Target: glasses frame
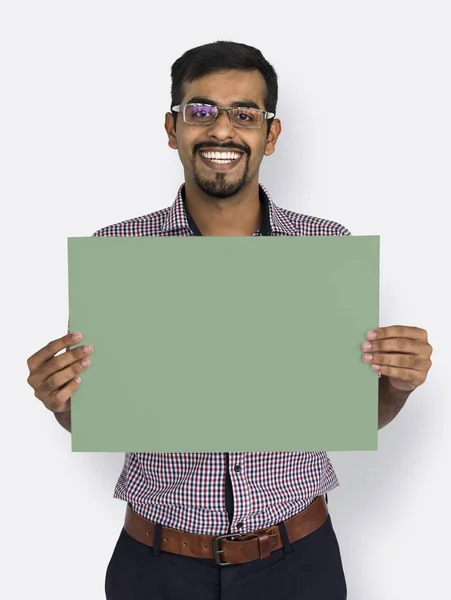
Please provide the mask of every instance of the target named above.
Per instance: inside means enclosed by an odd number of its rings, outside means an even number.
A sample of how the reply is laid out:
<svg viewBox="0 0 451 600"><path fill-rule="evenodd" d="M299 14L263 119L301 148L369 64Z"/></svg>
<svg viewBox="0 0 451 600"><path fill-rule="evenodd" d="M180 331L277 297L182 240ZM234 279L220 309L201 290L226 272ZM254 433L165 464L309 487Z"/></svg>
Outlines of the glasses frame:
<svg viewBox="0 0 451 600"><path fill-rule="evenodd" d="M251 107L222 107L206 103L193 103L182 104L171 107L171 110L182 114L183 116L184 122L190 125L207 127L215 123L221 111L226 111L230 122L231 126L236 128L251 129L259 129L263 123L263 121L271 119L275 117L275 113L265 111ZM186 120L186 108L189 106L207 106L216 108L217 112L213 122L211 123L191 123ZM262 115L262 119L258 126L259 127L249 127L237 125L232 122L230 111L239 109L244 108L248 109L251 108Z"/></svg>

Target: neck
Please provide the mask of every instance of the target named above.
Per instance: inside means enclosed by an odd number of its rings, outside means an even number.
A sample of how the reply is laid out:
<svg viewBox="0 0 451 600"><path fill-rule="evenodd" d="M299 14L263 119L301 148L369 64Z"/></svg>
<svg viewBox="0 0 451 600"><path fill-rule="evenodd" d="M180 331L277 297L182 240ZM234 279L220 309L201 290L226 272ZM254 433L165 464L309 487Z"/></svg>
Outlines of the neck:
<svg viewBox="0 0 451 600"><path fill-rule="evenodd" d="M259 187L257 181L251 186L244 188L237 194L228 198L220 199L208 196L190 181L185 181L185 201L186 207L203 236L250 236L260 228L262 223L262 209L259 196Z"/></svg>

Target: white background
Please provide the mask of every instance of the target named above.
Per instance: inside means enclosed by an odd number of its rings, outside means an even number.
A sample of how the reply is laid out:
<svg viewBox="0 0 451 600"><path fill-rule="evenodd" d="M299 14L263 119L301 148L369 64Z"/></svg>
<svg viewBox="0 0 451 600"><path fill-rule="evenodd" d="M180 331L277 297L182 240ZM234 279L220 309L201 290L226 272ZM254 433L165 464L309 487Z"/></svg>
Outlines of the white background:
<svg viewBox="0 0 451 600"><path fill-rule="evenodd" d="M102 600L106 567L121 527L125 505L111 496L123 462L123 454L71 454L69 436L35 397L27 382L27 357L66 331L68 317L66 248L68 236L89 236L100 227L166 207L173 203L183 173L176 153L168 148L162 121L170 102L170 66L186 49L221 38L257 46L278 71L280 88L278 111L283 127L276 154L264 160L260 177L278 206L339 221L355 235L381 235L381 325L404 324L427 328L434 349L433 366L426 384L415 392L396 420L380 433L378 452L330 453L342 486L330 494L330 510L340 543L351 600L374 600L443 598L449 588L449 519L447 511L450 472L449 343L449 222L451 138L449 60L451 53L447 1L408 2L399 0L224 3L179 2L152 5L151 1L11 1L0 1L0 138L2 379L0 437L2 446L1 517L2 593L9 600L30 598ZM325 344L324 372L333 358ZM132 349L116 348L124 355Z"/></svg>

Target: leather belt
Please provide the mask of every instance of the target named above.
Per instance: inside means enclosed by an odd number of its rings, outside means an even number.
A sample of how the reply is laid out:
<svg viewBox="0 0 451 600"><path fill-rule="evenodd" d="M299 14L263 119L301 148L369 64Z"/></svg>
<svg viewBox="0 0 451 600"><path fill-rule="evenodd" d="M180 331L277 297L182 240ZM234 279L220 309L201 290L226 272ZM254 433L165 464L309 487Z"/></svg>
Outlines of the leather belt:
<svg viewBox="0 0 451 600"><path fill-rule="evenodd" d="M267 557L274 551L284 547L278 524L268 528L247 534L234 533L218 536L202 535L169 528L161 526L160 550L189 557L214 559L218 565L240 564ZM308 535L317 529L326 521L328 514L328 508L324 495L318 497L308 507L284 522L289 542L292 543ZM132 538L151 547L154 545L155 524L137 514L128 503L125 518L124 529Z"/></svg>

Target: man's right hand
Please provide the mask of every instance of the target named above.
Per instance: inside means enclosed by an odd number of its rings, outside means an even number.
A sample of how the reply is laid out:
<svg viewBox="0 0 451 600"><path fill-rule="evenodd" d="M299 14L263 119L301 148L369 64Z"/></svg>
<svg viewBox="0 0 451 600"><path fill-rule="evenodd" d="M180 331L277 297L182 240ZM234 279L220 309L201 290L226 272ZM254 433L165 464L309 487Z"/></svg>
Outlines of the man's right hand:
<svg viewBox="0 0 451 600"><path fill-rule="evenodd" d="M81 362L94 351L93 347L85 345L69 350L70 346L78 343L83 337L81 333L69 333L63 337L52 341L30 357L27 361L30 373L27 382L34 389L36 397L51 411L56 414L70 412L70 403L72 394L77 390L80 382L75 378L84 370L89 367L91 363L89 359L87 365ZM59 351L66 349L65 353L55 356Z"/></svg>

